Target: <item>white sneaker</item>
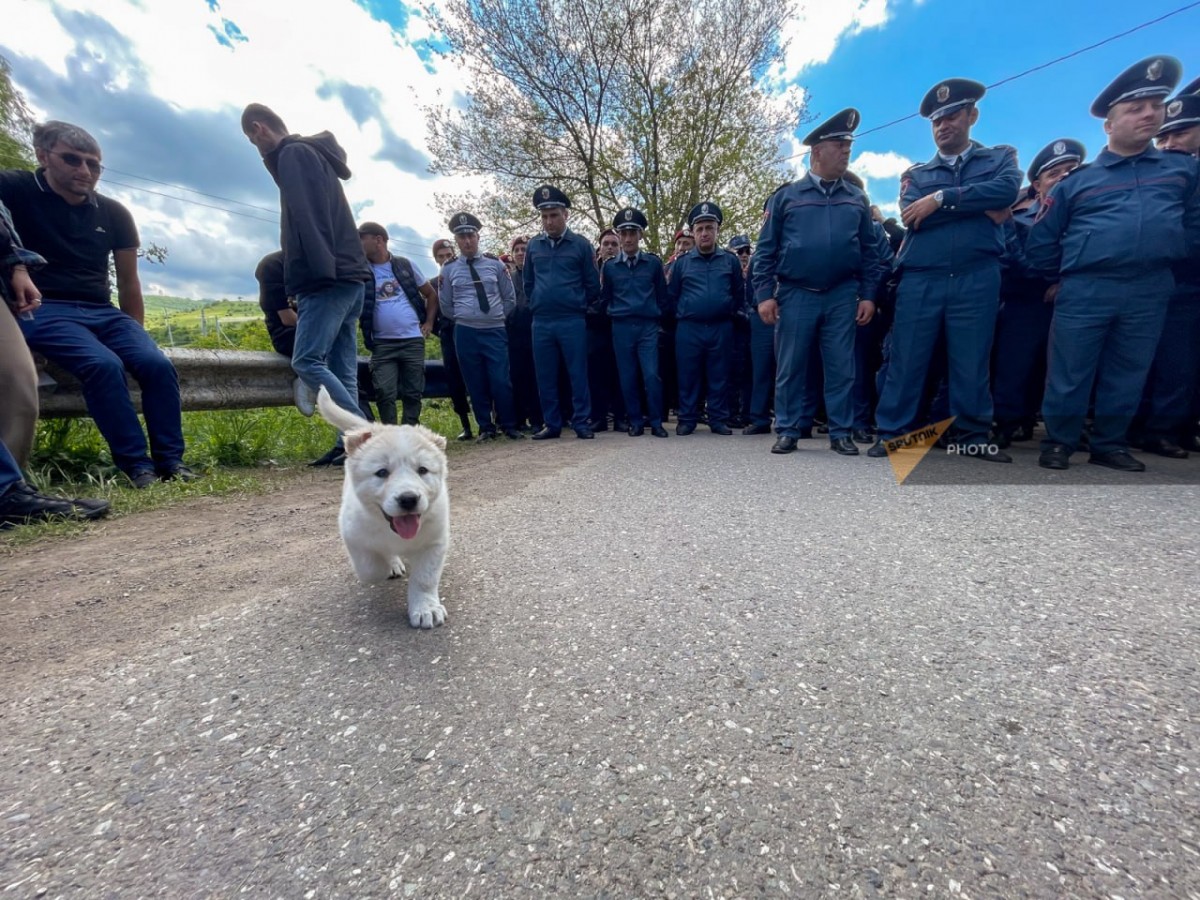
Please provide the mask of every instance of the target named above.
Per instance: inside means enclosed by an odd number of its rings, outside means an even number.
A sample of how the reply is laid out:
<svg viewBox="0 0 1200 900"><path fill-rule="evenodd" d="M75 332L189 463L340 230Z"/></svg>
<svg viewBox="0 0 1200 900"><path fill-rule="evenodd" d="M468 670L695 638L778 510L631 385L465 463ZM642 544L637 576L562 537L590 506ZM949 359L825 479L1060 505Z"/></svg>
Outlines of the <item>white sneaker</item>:
<svg viewBox="0 0 1200 900"><path fill-rule="evenodd" d="M312 417L316 411L316 395L308 385L301 379L297 377L294 382L293 388L294 400L295 405L302 415L308 417Z"/></svg>

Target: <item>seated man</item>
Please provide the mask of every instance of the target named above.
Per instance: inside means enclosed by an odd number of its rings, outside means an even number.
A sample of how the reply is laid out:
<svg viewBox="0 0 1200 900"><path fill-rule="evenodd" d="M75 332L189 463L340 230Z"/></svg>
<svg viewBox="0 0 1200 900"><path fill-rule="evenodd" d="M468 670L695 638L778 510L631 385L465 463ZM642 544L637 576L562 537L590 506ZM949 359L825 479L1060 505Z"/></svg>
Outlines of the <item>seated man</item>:
<svg viewBox="0 0 1200 900"><path fill-rule="evenodd" d="M7 205L27 247L48 260L38 279L45 299L35 318L19 322L29 346L80 379L88 410L109 446L115 463L140 490L159 480L191 480L197 476L185 466L178 378L173 366L143 328L143 300L137 269L138 236L132 217L123 205L95 191L102 170L100 148L92 136L76 126L52 120L33 129L38 170L0 172L0 201ZM126 384L126 370L140 383L150 451ZM114 260L120 309L112 306L108 270L110 256Z"/></svg>
<svg viewBox="0 0 1200 900"><path fill-rule="evenodd" d="M0 292L8 308L0 308L0 394L5 400L0 406L0 529L58 517L92 519L103 516L110 506L105 500L65 500L45 495L32 488L23 478L20 467L26 463L32 447L38 410L36 369L15 317L30 318L41 304L40 293L31 280L28 267L41 265L45 260L23 248L10 225L7 210L0 204Z"/></svg>

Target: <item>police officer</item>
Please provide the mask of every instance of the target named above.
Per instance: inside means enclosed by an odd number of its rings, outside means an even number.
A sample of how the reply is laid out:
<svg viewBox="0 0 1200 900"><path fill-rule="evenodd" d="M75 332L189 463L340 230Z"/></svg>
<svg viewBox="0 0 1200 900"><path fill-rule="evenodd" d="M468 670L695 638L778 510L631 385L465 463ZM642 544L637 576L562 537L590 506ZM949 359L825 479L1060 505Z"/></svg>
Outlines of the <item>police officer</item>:
<svg viewBox="0 0 1200 900"><path fill-rule="evenodd" d="M775 324L778 373L776 383L776 441L770 452L783 455L794 451L803 428L811 428L813 419L804 417L810 360L818 344L823 362L825 402L832 450L843 455L860 454L852 439L855 335L857 324L867 324L875 313L874 294L884 274L877 235L865 192L844 180L855 130L861 118L857 110L849 107L821 124L803 140L811 149L808 174L778 191L769 201L757 251L753 274L757 311L766 324Z"/></svg>
<svg viewBox="0 0 1200 900"><path fill-rule="evenodd" d="M540 431L543 426L541 406L538 396L533 354L532 327L532 314L524 289L522 276L529 237L523 235L513 238L509 246L512 263L511 273L516 299L516 308L508 320L510 371L514 394L514 402L518 427L522 430Z"/></svg>
<svg viewBox="0 0 1200 900"><path fill-rule="evenodd" d="M452 216L448 222L461 255L444 266L439 294L441 313L454 323L455 348L479 428L478 442L493 440L498 437L497 426L510 440L525 437L517 428L510 372L506 318L515 308L515 294L511 279L503 263L492 257L483 256L479 250L480 219L469 213L461 212Z"/></svg>
<svg viewBox="0 0 1200 900"><path fill-rule="evenodd" d="M943 332L947 348L949 396L958 445L972 457L995 462L1012 462L1008 454L988 443L993 418L989 378L991 350L999 302L1000 262L1004 249L1002 223L1020 191L1021 177L1013 147L986 147L970 138L970 131L979 118L977 104L987 89L976 81L954 78L936 84L924 97L919 112L931 121L937 153L929 162L913 166L902 176L900 204L907 235L895 261L900 274L888 369L875 417L881 440L868 451L871 457L887 456L884 440L902 435L914 426L932 356Z"/></svg>
<svg viewBox="0 0 1200 900"><path fill-rule="evenodd" d="M729 395L730 427L742 430L750 424L749 413L752 398L751 325L751 314L753 310L752 293L749 270L752 253L751 240L746 234L733 235L726 248L738 257L746 286L744 302L740 305L733 319L734 332Z"/></svg>
<svg viewBox="0 0 1200 900"><path fill-rule="evenodd" d="M696 246L676 259L667 292L669 310L676 319L676 357L678 370L679 408L676 435L691 435L699 419L702 386L706 381L708 390L707 415L709 428L714 434L729 435L733 433L727 424L728 382L733 330L732 318L740 303L744 303L745 281L737 257L718 245L718 233L723 214L717 203L705 202L695 205L688 216Z"/></svg>
<svg viewBox="0 0 1200 900"><path fill-rule="evenodd" d="M1044 390L1049 332L1054 307L1046 295L1052 283L1025 271L1023 245L1040 207L1054 185L1082 162L1086 154L1085 146L1077 140L1061 137L1042 148L1034 158L1028 172L1035 199L1004 224L1007 246L1001 289L1001 306L997 320L993 358L993 403L996 426L995 441L1001 448L1009 446L1014 439L1027 440L1031 437Z"/></svg>
<svg viewBox="0 0 1200 900"><path fill-rule="evenodd" d="M656 255L640 250L640 239L649 222L643 212L634 208L626 208L617 213L612 223L621 243L618 255L603 262L601 282L601 308L611 319L612 338L624 404L629 420L627 431L630 436L642 436L647 419L653 435L662 438L669 437L663 423L662 381L659 374L658 341L659 324L666 301L666 284L662 262ZM641 385L645 385L646 407L644 415L641 400Z"/></svg>
<svg viewBox="0 0 1200 900"><path fill-rule="evenodd" d="M1195 157L1156 150L1151 141L1164 123L1164 101L1180 78L1181 64L1170 56L1146 58L1125 71L1102 92L1090 108L1093 115L1103 119L1108 143L1092 163L1078 167L1059 183L1046 198L1026 241L1026 258L1032 270L1059 282L1051 331L1049 368L1043 408L1047 431L1038 464L1051 469L1065 469L1078 444L1094 383L1095 411L1089 462L1123 471L1144 471L1144 464L1129 454L1127 433L1162 331L1174 282L1170 266L1200 249L1200 175Z"/></svg>
<svg viewBox="0 0 1200 900"><path fill-rule="evenodd" d="M533 205L540 213L544 232L529 241L522 280L533 314L534 361L545 427L532 436L534 440L557 439L563 426L558 379L560 360L568 372L572 395L572 427L579 439L591 439L595 436L588 422L591 406L588 381L585 312L598 301L600 287L591 242L568 229L567 223L570 200L560 189L548 184L537 188L533 195Z"/></svg>
<svg viewBox="0 0 1200 900"><path fill-rule="evenodd" d="M1200 255L1193 254L1173 265L1175 284L1168 306L1166 322L1146 384L1139 430L1142 449L1169 458L1186 458L1189 449L1196 449L1196 419L1200 412L1196 397L1200 386L1200 293ZM1200 156L1200 94L1182 94L1167 104L1164 124L1157 136L1157 147Z"/></svg>

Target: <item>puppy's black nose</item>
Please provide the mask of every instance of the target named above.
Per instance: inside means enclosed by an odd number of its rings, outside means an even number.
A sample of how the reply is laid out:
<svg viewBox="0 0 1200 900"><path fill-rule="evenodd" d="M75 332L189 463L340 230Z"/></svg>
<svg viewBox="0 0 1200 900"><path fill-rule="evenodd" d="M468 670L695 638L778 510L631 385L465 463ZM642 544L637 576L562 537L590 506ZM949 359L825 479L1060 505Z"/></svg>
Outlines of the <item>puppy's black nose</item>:
<svg viewBox="0 0 1200 900"><path fill-rule="evenodd" d="M397 501L399 505L403 510L410 511L416 508L419 502L420 498L418 494L414 492L406 492L398 496Z"/></svg>

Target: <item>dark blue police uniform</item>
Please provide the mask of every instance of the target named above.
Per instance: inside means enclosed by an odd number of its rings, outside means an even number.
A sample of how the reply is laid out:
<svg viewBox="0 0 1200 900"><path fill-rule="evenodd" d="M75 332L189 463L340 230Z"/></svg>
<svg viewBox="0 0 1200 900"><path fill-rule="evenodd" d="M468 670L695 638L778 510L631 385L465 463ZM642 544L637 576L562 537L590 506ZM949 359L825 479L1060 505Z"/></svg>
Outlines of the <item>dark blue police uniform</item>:
<svg viewBox="0 0 1200 900"><path fill-rule="evenodd" d="M1196 444L1196 422L1200 412L1200 318L1200 255L1193 254L1173 265L1175 287L1169 300L1165 324L1147 380L1139 420L1135 426L1143 449L1168 458L1184 458L1189 454L1185 448ZM1167 104L1165 121L1157 136L1200 126L1200 95L1185 92ZM1200 90L1200 79L1193 84Z"/></svg>
<svg viewBox="0 0 1200 900"><path fill-rule="evenodd" d="M874 222L880 266L880 280L875 294L876 313L868 323L856 326L854 344L853 435L855 441L867 442L874 427L874 416L878 393L876 389L876 375L882 363L882 344L887 332L890 311L886 310L883 302L892 269L894 254L890 238L882 223Z"/></svg>
<svg viewBox="0 0 1200 900"><path fill-rule="evenodd" d="M759 239L753 274L757 304L774 297L779 304L776 344L778 374L776 384L776 430L779 435L795 439L812 426L811 404L806 398L810 359L818 344L823 363L824 393L830 438L841 452L857 453L849 439L854 425L853 403L856 320L859 299L873 302L884 273L879 253L880 244L865 193L843 178L824 182L813 172L777 191L768 202L766 218ZM850 140L859 115L851 108L837 115L804 140L810 146L825 140Z"/></svg>
<svg viewBox="0 0 1200 900"><path fill-rule="evenodd" d="M1095 414L1091 443L1092 462L1128 471L1140 471L1145 466L1128 455L1127 433L1162 331L1174 282L1170 267L1200 249L1200 176L1195 158L1149 147L1133 156L1121 156L1107 149L1058 183L1044 202L1025 244L1026 259L1032 272L1060 280L1050 338L1051 353L1043 410L1047 433L1039 463L1048 468L1063 468L1079 442L1094 384ZM1092 113L1102 118L1115 103L1165 96L1177 81L1181 65L1167 56L1142 61L1124 73L1093 104Z"/></svg>
<svg viewBox="0 0 1200 900"><path fill-rule="evenodd" d="M691 434L699 420L701 387L707 381L707 414L709 426L714 433L728 434L728 383L733 331L732 318L739 304L744 302L745 281L738 257L718 245L707 255L695 248L675 260L671 277L667 284L668 311L676 320L676 354L679 390L678 435ZM719 223L724 216L716 203L706 202L697 205L689 214L689 226L708 219Z"/></svg>
<svg viewBox="0 0 1200 900"><path fill-rule="evenodd" d="M662 382L659 372L658 336L660 319L667 302L664 270L660 258L653 254L640 251L630 258L623 250L616 257L605 262L601 280L601 309L611 318L613 343L625 410L629 418L628 433L632 436L641 436L648 421L655 436L665 438ZM616 215L612 226L619 232L629 229L644 231L649 221L639 209L627 208ZM643 384L646 398L645 413L641 400Z"/></svg>
<svg viewBox="0 0 1200 900"><path fill-rule="evenodd" d="M941 207L908 232L895 261L900 275L887 376L875 415L881 439L897 437L914 428L930 364L941 335L945 338L948 361L949 401L959 444L986 447L992 425L992 403L989 384L991 350L999 302L1000 263L1005 247L1003 228L985 213L1009 208L1018 197L1022 177L1013 147L988 147L972 140L965 151L949 161L937 153L929 162L913 166L902 176L900 203L902 209L931 194L940 200ZM950 79L928 92L920 112L934 121L982 98L984 86L964 79ZM979 453L978 458L1010 462L1005 454ZM871 455L884 455L877 444Z"/></svg>
<svg viewBox="0 0 1200 900"><path fill-rule="evenodd" d="M585 312L598 301L600 286L591 243L567 228L559 238L551 239L545 232L533 238L528 245L523 275L524 288L533 313L534 358L545 428L534 437L557 437L563 426L558 379L560 360L568 372L572 395L572 427L581 438L593 436L588 423L591 405L588 381ZM557 206L569 208L569 199L559 189L546 185L534 190L534 208Z"/></svg>

